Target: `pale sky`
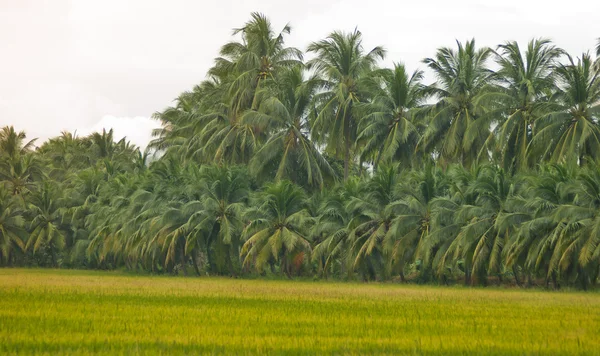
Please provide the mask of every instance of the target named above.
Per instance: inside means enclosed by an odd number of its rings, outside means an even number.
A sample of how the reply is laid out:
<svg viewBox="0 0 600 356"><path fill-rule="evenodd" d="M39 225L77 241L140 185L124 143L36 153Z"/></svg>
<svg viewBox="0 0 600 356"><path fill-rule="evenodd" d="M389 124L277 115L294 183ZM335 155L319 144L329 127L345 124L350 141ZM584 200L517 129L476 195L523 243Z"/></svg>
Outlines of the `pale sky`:
<svg viewBox="0 0 600 356"><path fill-rule="evenodd" d="M286 43L304 50L310 42L323 38L333 30L352 31L356 26L363 33L365 48L382 45L388 50L387 65L400 60L412 70L425 67L420 60L433 55L439 46L453 46L455 39L464 40L475 37L478 46L494 46L507 40L518 40L523 47L533 37L547 37L575 56L593 49L600 34L600 1L508 0L497 1L449 0L408 1L350 0L343 1L323 0L286 1L278 0L87 0L0 0L0 126L13 125L20 130L25 130L30 138L39 137L40 141L59 134L62 130L75 131L82 135L104 128L114 128L117 139L126 136L135 144L145 146L157 122L149 119L152 113L168 106L179 93L202 81L221 45L231 39L231 29L243 26L252 11L264 12L278 30L289 22L293 30Z"/></svg>

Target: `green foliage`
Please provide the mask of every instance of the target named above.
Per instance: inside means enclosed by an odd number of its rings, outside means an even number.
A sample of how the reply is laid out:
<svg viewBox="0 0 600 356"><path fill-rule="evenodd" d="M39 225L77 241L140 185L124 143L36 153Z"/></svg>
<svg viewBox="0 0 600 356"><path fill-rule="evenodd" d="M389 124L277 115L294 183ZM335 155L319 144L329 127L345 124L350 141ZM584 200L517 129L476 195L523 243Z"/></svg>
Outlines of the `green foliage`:
<svg viewBox="0 0 600 356"><path fill-rule="evenodd" d="M520 285L573 286L586 289L597 284L600 273L600 156L600 66L586 53L576 60L546 39L533 39L523 51L516 42L507 42L494 49L475 47L475 41L457 42L457 48L441 48L424 62L437 81L424 84L425 71L410 71L398 62L391 69L377 66L387 53L381 46L365 51L362 32L334 32L306 48L312 58L304 63L302 51L285 45L290 26L276 32L264 14L252 13L250 21L233 33L234 39L223 46L206 80L178 97L173 105L153 115L162 123L145 153L124 139L116 141L112 130L80 137L65 132L36 148L24 133L7 126L0 131L0 264L115 269L175 274L322 276L328 278L476 284L513 283Z"/></svg>

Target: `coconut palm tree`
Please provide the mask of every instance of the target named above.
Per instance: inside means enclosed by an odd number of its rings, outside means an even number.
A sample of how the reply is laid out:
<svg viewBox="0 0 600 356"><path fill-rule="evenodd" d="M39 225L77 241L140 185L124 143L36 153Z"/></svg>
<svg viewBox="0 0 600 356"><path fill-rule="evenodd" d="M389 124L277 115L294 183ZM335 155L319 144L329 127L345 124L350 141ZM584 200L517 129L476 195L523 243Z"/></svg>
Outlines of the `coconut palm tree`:
<svg viewBox="0 0 600 356"><path fill-rule="evenodd" d="M280 33L275 33L269 20L263 14L255 12L251 14L251 19L243 27L233 30L233 36L241 34L241 42L232 41L223 46L220 53L221 57L215 59L215 66L209 70L209 74L221 78L233 75L233 79L229 84L228 95L231 100L232 109L236 114L252 107L256 91L262 87L266 82L271 81L276 77L279 71L301 64L302 52L292 47L285 47L284 36L290 34L292 28L286 24Z"/></svg>
<svg viewBox="0 0 600 356"><path fill-rule="evenodd" d="M550 262L556 243L559 230L557 226L561 223L554 218L556 210L559 206L572 203L574 197L566 188L574 178L573 173L564 166L553 164L540 166L539 171L530 173L522 178L521 189L522 202L515 208L526 217L519 227L516 234L510 240L506 248L506 267L511 268L518 284L522 283L518 280L518 270L522 269L527 275L530 284L532 275L540 275L546 278L546 283L552 280L556 289L558 285L558 271L550 266Z"/></svg>
<svg viewBox="0 0 600 356"><path fill-rule="evenodd" d="M27 240L26 247L28 250L32 250L34 254L39 253L42 249L46 249L51 255L53 266L58 266L57 254L65 247L65 234L60 225L61 218L60 207L61 207L56 188L47 182L44 182L35 193L31 196L29 205L26 213L29 221L29 236Z"/></svg>
<svg viewBox="0 0 600 356"><path fill-rule="evenodd" d="M25 220L23 216L23 211L20 205L12 195L11 192L0 185L0 253L1 255L0 262L5 263L10 263L13 251L16 247L24 251L25 249L25 244L26 232L24 228Z"/></svg>
<svg viewBox="0 0 600 356"><path fill-rule="evenodd" d="M379 60L384 58L386 51L381 47L375 47L366 53L362 44L362 33L356 29L352 33L333 32L325 39L310 44L307 51L316 56L307 63L308 68L315 71L324 81L323 87L324 91L315 96L315 104L318 110L311 123L311 134L318 144L326 143L328 151L344 158L344 180L349 179L350 165L354 158L354 144L357 137L358 119L354 107L358 103L366 101L371 95L365 82Z"/></svg>
<svg viewBox="0 0 600 356"><path fill-rule="evenodd" d="M445 195L449 187L449 181L439 168L429 166L421 170L411 172L403 183L399 187L399 199L393 203L398 212L394 218L390 228L390 234L386 235L385 246L392 252L389 261L390 267L404 279L404 268L407 263L419 263L421 276L426 278L434 257L439 249L438 243L430 237L434 229L433 221L434 217L435 200Z"/></svg>
<svg viewBox="0 0 600 356"><path fill-rule="evenodd" d="M231 274L239 273L235 262L239 257L241 243L240 238L244 228L243 215L249 192L249 180L245 171L239 168L203 166L200 170L201 188L202 193L200 200L202 207L197 217L188 219L187 225L189 233L186 243L186 252L190 252L193 248L201 246L202 242L206 245L208 258L211 269L220 273L227 271Z"/></svg>
<svg viewBox="0 0 600 356"><path fill-rule="evenodd" d="M574 198L571 202L558 206L554 211L552 216L556 225L553 234L555 241L548 268L550 273L557 272L562 280L566 282L578 282L584 290L598 278L600 262L600 216L598 212L600 208L600 169L595 165L591 165L581 172L576 179L563 186L567 193Z"/></svg>
<svg viewBox="0 0 600 356"><path fill-rule="evenodd" d="M437 98L438 102L430 107L427 127L418 147L426 152L434 152L444 164L456 162L468 167L477 161L477 155L489 135L491 120L482 97L493 73L486 65L491 53L489 48L476 49L474 39L463 44L457 41L457 50L446 47L439 48L434 58L427 58L423 61L434 73L438 81L427 87L427 92Z"/></svg>
<svg viewBox="0 0 600 356"><path fill-rule="evenodd" d="M0 157L4 156L6 157L13 158L24 155L27 153L32 152L36 139L26 141L26 135L24 131L16 132L13 126L4 126L0 131Z"/></svg>
<svg viewBox="0 0 600 356"><path fill-rule="evenodd" d="M374 176L365 186L365 192L359 198L354 198L349 202L348 209L353 216L355 226L350 233L349 238L351 245L351 255L353 259L353 268L359 270L364 278L375 278L378 273L383 277L389 276L389 268L383 264L390 260L389 251L384 248L384 240L390 239L393 232L390 228L399 211L397 205L393 203L398 199L397 186L400 182L399 165L393 165L388 167L381 167Z"/></svg>
<svg viewBox="0 0 600 356"><path fill-rule="evenodd" d="M42 174L40 162L37 156L31 155L36 139L26 141L26 135L24 131L18 132L11 126L5 126L0 131L0 179L12 192L13 195L21 194L31 188L34 180L40 178Z"/></svg>
<svg viewBox="0 0 600 356"><path fill-rule="evenodd" d="M557 106L550 114L539 120L539 129L536 129L532 144L534 148L542 157L554 162L578 163L583 166L588 158L596 158L600 149L600 129L598 122L600 115L600 73L593 68L592 60L588 54L584 54L575 62L572 57L568 56L569 63L559 65L556 69L559 82L559 89L556 95Z"/></svg>
<svg viewBox="0 0 600 356"><path fill-rule="evenodd" d="M600 71L600 39L599 37L597 41L596 52L596 70L599 71Z"/></svg>
<svg viewBox="0 0 600 356"><path fill-rule="evenodd" d="M350 249L351 244L348 238L351 232L358 225L358 220L353 218L352 212L348 210L348 203L354 199L360 197L361 192L362 180L356 177L352 177L342 185L338 185L329 193L326 191L321 205L318 210L318 216L316 222L311 230L311 234L315 242L312 255L313 261L317 263L324 277L328 277L330 272L337 272L337 276L346 276L352 269L353 262L350 255L347 253Z"/></svg>
<svg viewBox="0 0 600 356"><path fill-rule="evenodd" d="M71 132L63 131L59 137L52 138L45 142L39 147L38 151L42 156L48 160L53 169L47 174L59 181L66 179L69 173L75 170L80 170L88 167L91 163L91 157L87 153L84 146L84 141Z"/></svg>
<svg viewBox="0 0 600 356"><path fill-rule="evenodd" d="M410 167L416 157L414 149L420 138L423 128L417 117L417 111L425 102L426 97L422 83L423 71L415 71L410 75L403 64L395 63L393 69L384 69L378 70L373 73L375 85L374 95L371 101L363 105L364 115L360 120L357 140L361 143L361 150L362 160L370 159L376 167L380 161L384 162L399 161Z"/></svg>
<svg viewBox="0 0 600 356"><path fill-rule="evenodd" d="M244 230L245 241L240 254L243 258L243 264L247 267L253 266L259 272L264 271L265 267L270 264L272 269L277 262L282 270L289 278L295 269L299 269L311 250L308 227L313 221L305 208L305 193L301 188L288 181L281 181L267 186L265 190L260 194L255 208L251 208L247 213L247 217L250 221Z"/></svg>
<svg viewBox="0 0 600 356"><path fill-rule="evenodd" d="M274 176L275 180L287 179L308 187L314 186L322 189L326 180L333 181L336 177L335 173L325 158L309 138L308 122L307 117L312 98L320 83L314 76L305 80L303 67L297 66L282 74L278 79L277 92L266 91L262 94L267 97L260 101L258 109L249 111L244 116L244 120L252 125L272 133L267 141L255 154L250 163L250 170L258 175L270 177Z"/></svg>
<svg viewBox="0 0 600 356"><path fill-rule="evenodd" d="M505 170L512 172L529 168L538 161L538 157L532 155L530 145L537 129L535 125L536 121L549 113L552 109L551 95L556 91L556 74L554 70L559 57L563 55L563 51L555 46L548 39L537 39L529 42L526 51L522 53L517 42L508 42L498 47L499 51L495 53L496 61L500 67L496 74L500 85L487 95L496 100L498 114L497 125L493 132L488 139L488 143L497 140L496 150L500 153L498 159ZM486 150L493 148L486 145L480 154L487 154Z"/></svg>
<svg viewBox="0 0 600 356"><path fill-rule="evenodd" d="M279 34L275 33L269 20L263 14L253 13L252 18L244 27L234 30L234 35L241 34L241 42L232 41L221 48L221 57L215 59L215 66L209 70L209 75L217 79L222 95L219 101L199 117L194 129L200 137L191 143L191 147L186 150L190 153L207 155L213 162L248 163L253 153L265 139L265 133L243 121L242 116L246 110L256 109L258 104L256 94L264 88L274 84L277 76L282 71L301 64L302 54L299 50L285 46L284 37L292 30L287 24Z"/></svg>
<svg viewBox="0 0 600 356"><path fill-rule="evenodd" d="M468 192L476 197L473 204L463 204L456 213L455 218L462 227L454 239L443 257L443 261L447 261L449 256L454 253L454 261L460 256L464 259L465 283L475 284L475 278L482 284L486 284L488 275L496 274L501 279L503 271L503 250L509 239L514 234L519 224L527 219L528 215L515 211L514 206L522 202L515 195L513 181L502 169L492 165L487 165L477 170L476 179L468 186Z"/></svg>

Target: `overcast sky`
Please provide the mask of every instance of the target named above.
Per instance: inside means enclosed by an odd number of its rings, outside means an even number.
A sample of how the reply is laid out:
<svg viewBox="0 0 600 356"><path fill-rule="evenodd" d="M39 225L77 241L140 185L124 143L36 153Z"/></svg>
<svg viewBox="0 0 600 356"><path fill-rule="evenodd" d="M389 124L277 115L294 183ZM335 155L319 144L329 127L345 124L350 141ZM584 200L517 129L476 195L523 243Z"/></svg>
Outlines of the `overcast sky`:
<svg viewBox="0 0 600 356"><path fill-rule="evenodd" d="M168 106L177 95L203 80L220 46L229 40L232 28L241 27L249 18L250 11L265 12L278 30L287 22L293 27L287 43L304 50L310 41L319 40L335 29L350 31L357 26L363 32L365 48L383 44L389 52L385 64L402 60L410 69L423 68L420 59L433 55L437 47L454 45L455 39L464 40L475 37L478 45L494 46L507 40L516 40L524 45L530 38L542 36L550 38L573 55L592 49L600 35L600 1L506 0L491 1L453 0L403 1L323 0L286 1L277 0L101 0L0 0L0 126L11 125L42 141L65 130L85 134L113 126L116 136L126 136L135 144L144 146L150 138L150 131L157 123L149 119L152 113Z"/></svg>

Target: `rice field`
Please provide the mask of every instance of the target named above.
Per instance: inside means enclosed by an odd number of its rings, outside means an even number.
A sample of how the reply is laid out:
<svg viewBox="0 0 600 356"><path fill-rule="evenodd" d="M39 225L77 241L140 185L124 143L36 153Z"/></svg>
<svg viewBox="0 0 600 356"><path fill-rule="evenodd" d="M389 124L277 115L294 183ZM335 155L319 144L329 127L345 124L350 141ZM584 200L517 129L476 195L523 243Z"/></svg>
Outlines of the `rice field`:
<svg viewBox="0 0 600 356"><path fill-rule="evenodd" d="M552 292L537 290L471 289L460 287L431 287L384 284L247 280L220 278L191 278L136 276L110 272L0 269L0 354L243 354L502 354L598 354L600 350L600 293Z"/></svg>

